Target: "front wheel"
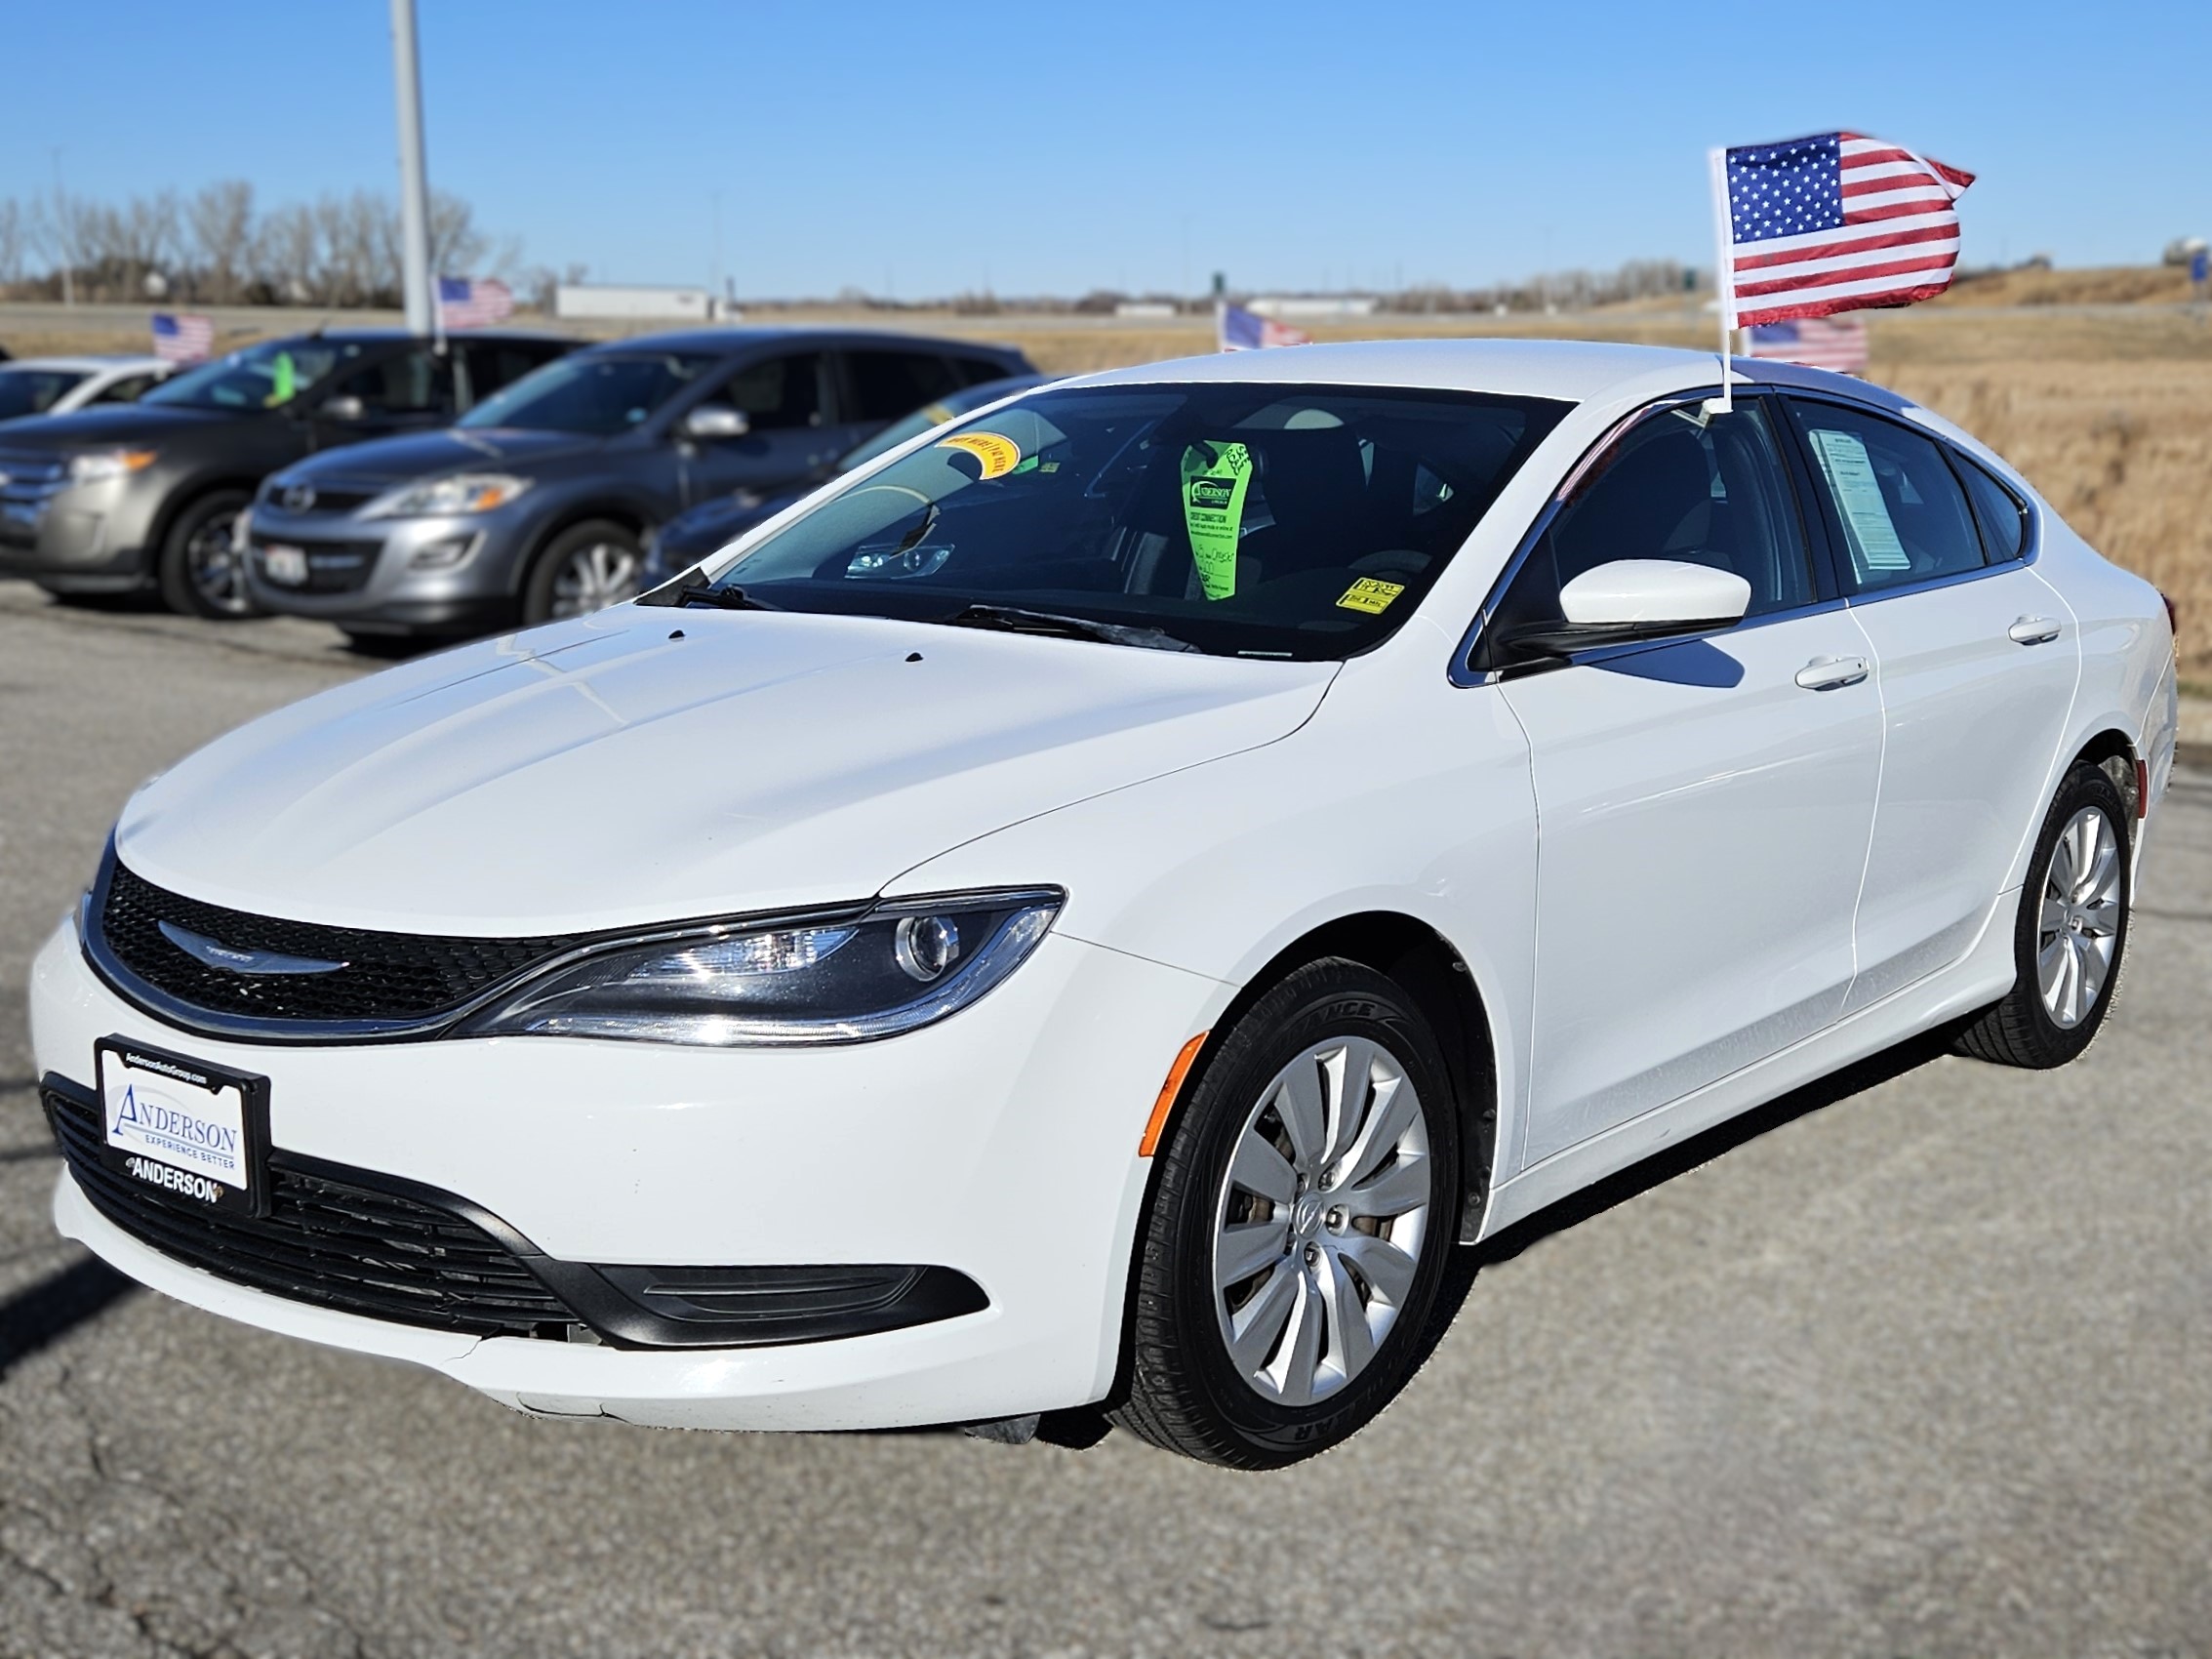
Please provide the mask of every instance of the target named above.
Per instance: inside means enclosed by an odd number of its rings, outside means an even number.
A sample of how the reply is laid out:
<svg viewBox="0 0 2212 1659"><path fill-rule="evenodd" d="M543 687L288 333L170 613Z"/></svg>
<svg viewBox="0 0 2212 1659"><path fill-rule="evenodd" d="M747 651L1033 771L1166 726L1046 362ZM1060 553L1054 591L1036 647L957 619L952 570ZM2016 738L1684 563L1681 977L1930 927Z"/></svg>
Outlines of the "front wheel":
<svg viewBox="0 0 2212 1659"><path fill-rule="evenodd" d="M242 553L233 543L236 521L252 498L244 492L215 491L189 504L163 540L157 579L164 602L178 614L222 621L261 615L247 587Z"/></svg>
<svg viewBox="0 0 2212 1659"><path fill-rule="evenodd" d="M1347 959L1324 959L1295 971L1216 1038L1202 1075L1181 1106L1141 1243L1131 1325L1127 1395L1112 1410L1114 1421L1150 1442L1207 1462L1249 1469L1286 1466L1341 1442L1380 1412L1416 1369L1456 1230L1460 1187L1458 1120L1438 1045L1409 996L1393 982Z"/></svg>
<svg viewBox="0 0 2212 1659"><path fill-rule="evenodd" d="M2081 763L2064 778L2039 835L2016 924L2016 984L2004 999L1981 1015L1957 1039L1960 1052L1986 1061L2031 1069L2051 1069L2076 1058L2092 1042L2113 1000L2124 953L2131 902L2130 814L2120 790L2101 768Z"/></svg>
<svg viewBox="0 0 2212 1659"><path fill-rule="evenodd" d="M524 623L529 626L586 615L637 595L643 558L638 538L622 526L608 521L592 521L570 527L554 538L535 564L524 593Z"/></svg>

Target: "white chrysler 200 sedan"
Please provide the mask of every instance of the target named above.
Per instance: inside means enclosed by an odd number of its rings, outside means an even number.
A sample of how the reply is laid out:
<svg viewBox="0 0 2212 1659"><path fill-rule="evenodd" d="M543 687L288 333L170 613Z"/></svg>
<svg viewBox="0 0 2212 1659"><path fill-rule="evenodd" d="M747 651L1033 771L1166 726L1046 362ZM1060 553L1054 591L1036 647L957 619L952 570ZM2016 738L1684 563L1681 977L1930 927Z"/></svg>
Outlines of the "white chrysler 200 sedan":
<svg viewBox="0 0 2212 1659"><path fill-rule="evenodd" d="M1663 1147L1902 1039L1944 1027L1984 1060L2049 1068L2090 1043L2118 982L2141 837L2171 770L2176 715L2171 617L2155 590L2099 558L1989 449L1898 396L1830 376L1759 363L1722 406L1712 357L1599 344L1401 343L1206 357L1054 384L911 441L633 605L440 654L323 694L226 735L134 795L83 902L35 961L31 1014L45 1107L65 1154L58 1225L131 1275L200 1308L322 1343L422 1362L527 1411L697 1427L827 1429L963 1422L1014 1438L1033 1413L1095 1404L1160 1446L1244 1468L1287 1464L1349 1436L1409 1380L1450 1254Z"/></svg>

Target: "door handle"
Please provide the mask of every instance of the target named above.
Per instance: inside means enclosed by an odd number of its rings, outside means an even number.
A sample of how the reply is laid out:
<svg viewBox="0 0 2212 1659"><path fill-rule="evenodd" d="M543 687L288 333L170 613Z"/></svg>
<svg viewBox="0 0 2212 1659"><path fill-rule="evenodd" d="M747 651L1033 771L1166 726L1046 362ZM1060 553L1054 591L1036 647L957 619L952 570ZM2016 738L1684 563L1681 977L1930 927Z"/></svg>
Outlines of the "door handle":
<svg viewBox="0 0 2212 1659"><path fill-rule="evenodd" d="M2048 642L2057 638L2063 627L2058 621L2045 618L2023 616L2007 629L2010 640L2023 645L2033 645Z"/></svg>
<svg viewBox="0 0 2212 1659"><path fill-rule="evenodd" d="M1795 674L1795 683L1803 689L1821 691L1840 688L1864 681L1869 675L1869 666L1864 658L1820 657L1813 660Z"/></svg>

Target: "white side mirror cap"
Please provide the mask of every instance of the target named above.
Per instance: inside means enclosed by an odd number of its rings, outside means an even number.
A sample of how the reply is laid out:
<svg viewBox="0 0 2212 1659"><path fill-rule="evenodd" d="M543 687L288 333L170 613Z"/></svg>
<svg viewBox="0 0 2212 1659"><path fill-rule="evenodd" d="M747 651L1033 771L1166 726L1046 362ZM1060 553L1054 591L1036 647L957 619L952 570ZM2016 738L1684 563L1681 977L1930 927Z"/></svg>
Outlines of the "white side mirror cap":
<svg viewBox="0 0 2212 1659"><path fill-rule="evenodd" d="M1600 564L1570 580L1560 590L1561 613L1569 625L1609 627L1725 624L1741 621L1752 598L1749 582L1734 573L1678 560L1629 559Z"/></svg>

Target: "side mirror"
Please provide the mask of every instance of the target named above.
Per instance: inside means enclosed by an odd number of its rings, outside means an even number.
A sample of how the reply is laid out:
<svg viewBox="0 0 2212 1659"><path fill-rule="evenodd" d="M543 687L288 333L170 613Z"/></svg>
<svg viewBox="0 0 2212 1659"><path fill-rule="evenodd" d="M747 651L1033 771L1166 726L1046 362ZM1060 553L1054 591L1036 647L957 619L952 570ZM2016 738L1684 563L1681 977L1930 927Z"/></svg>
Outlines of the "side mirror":
<svg viewBox="0 0 2212 1659"><path fill-rule="evenodd" d="M326 399L316 412L324 419L341 422L353 422L361 419L366 411L364 402L360 397L348 394L342 394Z"/></svg>
<svg viewBox="0 0 2212 1659"><path fill-rule="evenodd" d="M1519 654L1558 657L1604 644L1661 638L1729 627L1742 620L1751 599L1749 583L1734 573L1685 561L1630 558L1598 565L1570 580L1559 591L1563 625L1513 629L1505 642Z"/></svg>
<svg viewBox="0 0 2212 1659"><path fill-rule="evenodd" d="M726 405L708 403L695 408L684 417L681 425L682 434L687 438L700 441L724 441L745 437L750 430L749 422L744 414Z"/></svg>

